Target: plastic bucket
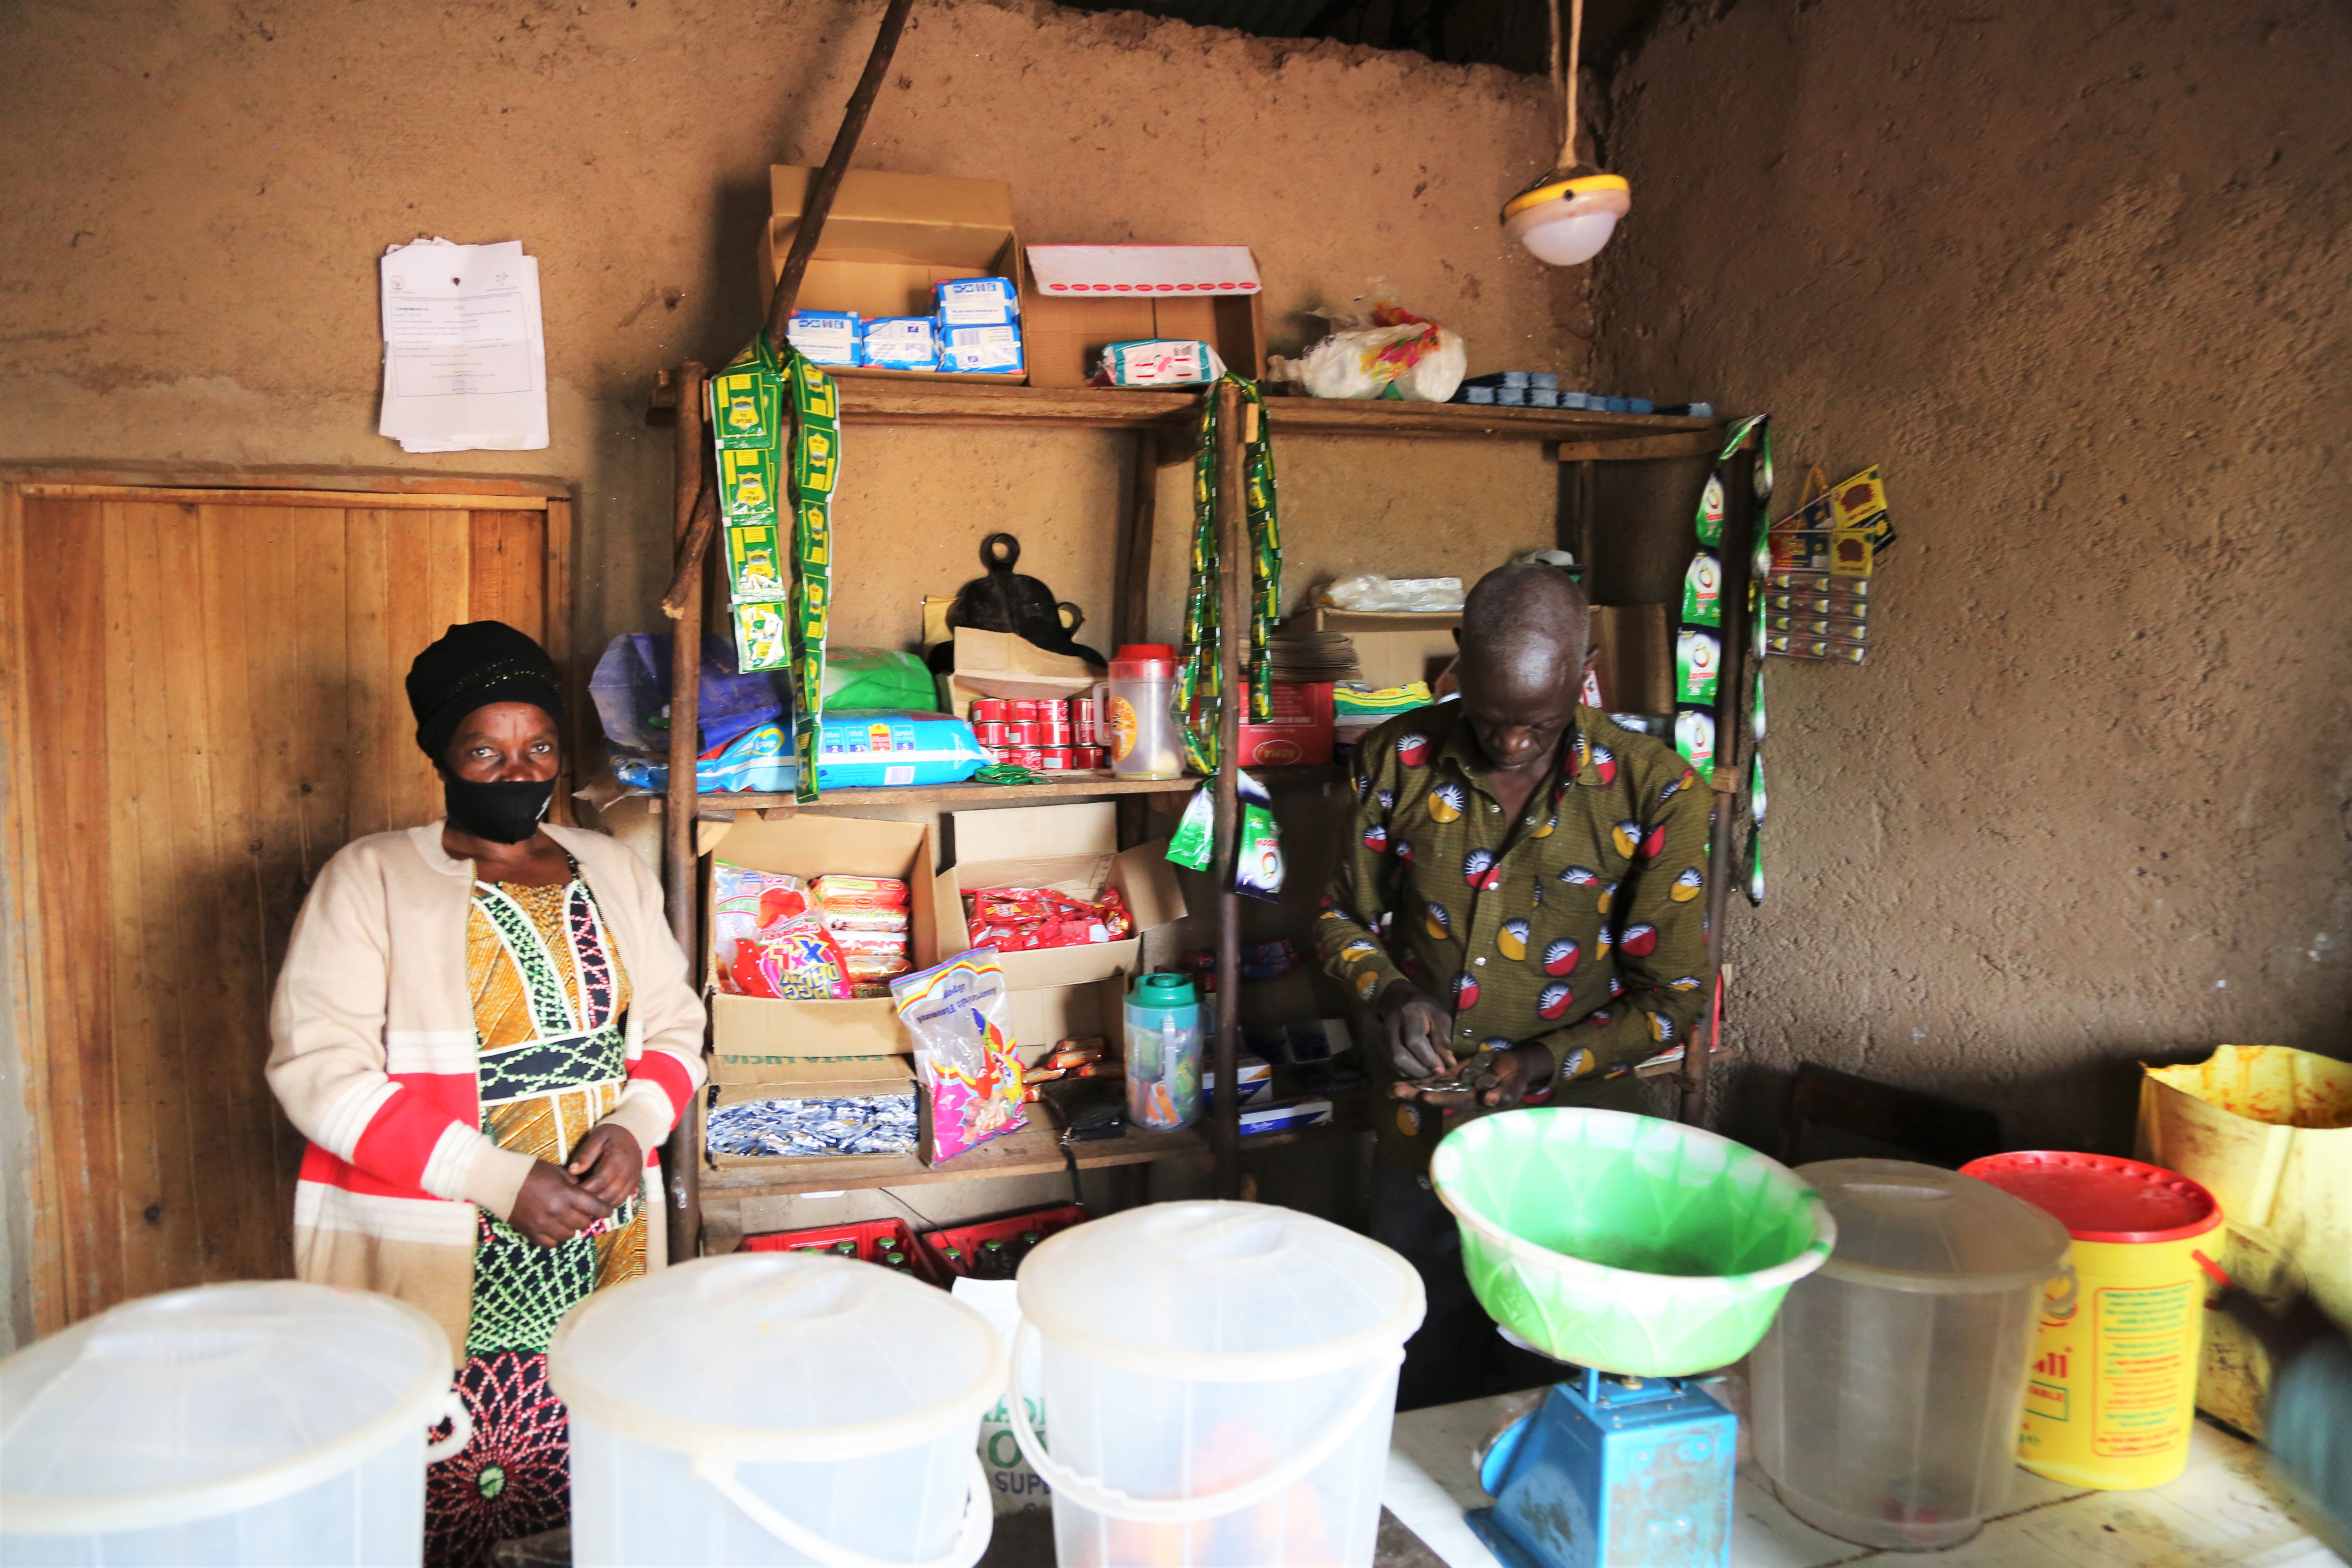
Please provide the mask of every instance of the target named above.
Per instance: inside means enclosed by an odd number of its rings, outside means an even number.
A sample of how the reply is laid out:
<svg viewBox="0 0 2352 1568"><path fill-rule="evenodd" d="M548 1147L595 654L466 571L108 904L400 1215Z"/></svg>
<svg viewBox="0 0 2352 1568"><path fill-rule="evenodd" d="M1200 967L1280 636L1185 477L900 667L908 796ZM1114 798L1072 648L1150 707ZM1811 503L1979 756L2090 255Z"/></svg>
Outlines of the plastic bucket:
<svg viewBox="0 0 2352 1568"><path fill-rule="evenodd" d="M573 1563L592 1565L816 1564L827 1568L970 1568L986 1550L993 1517L976 1449L980 1422L1004 1387L1006 1353L997 1329L945 1293L877 1265L825 1255L761 1252L688 1262L597 1294L565 1318L549 1349L549 1382L571 1410Z"/></svg>
<svg viewBox="0 0 2352 1568"><path fill-rule="evenodd" d="M1017 1383L1007 1399L1021 1451L1052 1490L1058 1562L1097 1568L1273 1568L1300 1564L1370 1564L1374 1555L1401 1348L1424 1313L1420 1277L1400 1256L1363 1237L1299 1212L1246 1203L1184 1202L1134 1209L1053 1236L1024 1259L1017 1293L1023 1317L1012 1375L1039 1354L1052 1441L1030 1425Z"/></svg>
<svg viewBox="0 0 2352 1568"><path fill-rule="evenodd" d="M1542 1108L1485 1116L1458 1127L1437 1146L1431 1167L1433 1184L1460 1225L1467 1274L1480 1303L1499 1321L1546 1354L1601 1371L1644 1376L1686 1375L1736 1363L1760 1340L1791 1284L1822 1265L1837 1238L1835 1223L1819 1194L1785 1166L1733 1141L1695 1128L1631 1113L1580 1108Z"/></svg>
<svg viewBox="0 0 2352 1568"><path fill-rule="evenodd" d="M2352 1064L2281 1047L2224 1045L2204 1062L2147 1068L2141 1083L2137 1157L2194 1180L2213 1194L2225 1211L2226 1236L2219 1260L2230 1278L2277 1312L2305 1290L2338 1321L2352 1321ZM2271 1373L2270 1356L2246 1330L2223 1314L2208 1317L2198 1388L2197 1405L2252 1436L2261 1437Z"/></svg>
<svg viewBox="0 0 2352 1568"><path fill-rule="evenodd" d="M446 1335L423 1312L389 1298L290 1281L214 1285L131 1301L25 1349L0 1364L0 1563L151 1565L416 1564L422 1558L425 1466L465 1447L471 1427L453 1387ZM428 1447L426 1427L447 1417L452 1434Z"/></svg>
<svg viewBox="0 0 2352 1568"><path fill-rule="evenodd" d="M2138 1162L2080 1152L2032 1152L1990 1156L1962 1166L1962 1173L1985 1180L2050 1212L2069 1228L2076 1289L2067 1295L2045 1292L2038 1324L2018 1453L2024 1467L2061 1483L2099 1489L2131 1489L2162 1485L2179 1475L2187 1464L2208 1279L2204 1266L2218 1247L2222 1211L2209 1192L2185 1176Z"/></svg>

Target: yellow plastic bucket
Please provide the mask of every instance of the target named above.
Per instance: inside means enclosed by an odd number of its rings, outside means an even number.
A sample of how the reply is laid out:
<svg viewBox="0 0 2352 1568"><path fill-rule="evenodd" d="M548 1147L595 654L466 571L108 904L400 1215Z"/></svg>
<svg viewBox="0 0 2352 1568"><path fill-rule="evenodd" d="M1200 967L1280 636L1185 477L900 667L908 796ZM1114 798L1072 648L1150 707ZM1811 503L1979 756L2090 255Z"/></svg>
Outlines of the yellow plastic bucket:
<svg viewBox="0 0 2352 1568"><path fill-rule="evenodd" d="M2019 1447L2020 1464L2063 1484L2099 1489L2131 1489L2161 1485L2179 1476L2187 1462L2210 1272L2223 1214L2210 1192L2184 1176L2137 1162L2088 1153L2036 1152L1990 1156L1962 1167L1962 1171L2053 1213L2070 1230L2074 1285L2057 1296L2045 1293L2035 1341Z"/></svg>

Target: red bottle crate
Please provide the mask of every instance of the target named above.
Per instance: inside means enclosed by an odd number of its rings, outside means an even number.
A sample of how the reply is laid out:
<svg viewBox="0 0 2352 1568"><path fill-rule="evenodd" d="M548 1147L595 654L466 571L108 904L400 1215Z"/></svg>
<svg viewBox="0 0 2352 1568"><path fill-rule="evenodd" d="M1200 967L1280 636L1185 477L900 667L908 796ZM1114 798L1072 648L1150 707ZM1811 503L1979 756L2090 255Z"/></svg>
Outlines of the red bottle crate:
<svg viewBox="0 0 2352 1568"><path fill-rule="evenodd" d="M902 1219L887 1218L745 1237L743 1249L760 1251L790 1251L811 1247L827 1250L843 1240L856 1242L860 1260L878 1263L884 1242L896 1241L909 1261L909 1271L924 1282L944 1287L950 1276L934 1253L927 1251Z"/></svg>
<svg viewBox="0 0 2352 1568"><path fill-rule="evenodd" d="M923 1233L921 1239L929 1264L942 1281L958 1273L970 1274L969 1264L982 1244L992 1238L1010 1243L1024 1233L1036 1230L1042 1239L1094 1217L1087 1208L1070 1204ZM967 1266L960 1270L951 1268L942 1253L950 1247L963 1252Z"/></svg>

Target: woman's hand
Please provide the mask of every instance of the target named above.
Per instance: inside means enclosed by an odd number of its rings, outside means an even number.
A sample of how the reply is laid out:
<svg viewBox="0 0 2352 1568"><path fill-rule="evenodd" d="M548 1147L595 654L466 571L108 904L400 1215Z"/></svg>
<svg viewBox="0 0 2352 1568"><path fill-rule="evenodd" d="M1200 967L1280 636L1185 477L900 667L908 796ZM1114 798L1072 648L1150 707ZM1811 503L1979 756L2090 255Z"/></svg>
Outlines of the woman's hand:
<svg viewBox="0 0 2352 1568"><path fill-rule="evenodd" d="M543 1160L535 1162L520 1190L507 1223L533 1242L543 1247L554 1247L572 1237L610 1213L613 1205L601 1202L562 1168Z"/></svg>
<svg viewBox="0 0 2352 1568"><path fill-rule="evenodd" d="M580 1186L603 1204L607 1214L640 1189L644 1170L644 1152L632 1133L617 1124L604 1123L591 1129L575 1149L566 1170L578 1180Z"/></svg>

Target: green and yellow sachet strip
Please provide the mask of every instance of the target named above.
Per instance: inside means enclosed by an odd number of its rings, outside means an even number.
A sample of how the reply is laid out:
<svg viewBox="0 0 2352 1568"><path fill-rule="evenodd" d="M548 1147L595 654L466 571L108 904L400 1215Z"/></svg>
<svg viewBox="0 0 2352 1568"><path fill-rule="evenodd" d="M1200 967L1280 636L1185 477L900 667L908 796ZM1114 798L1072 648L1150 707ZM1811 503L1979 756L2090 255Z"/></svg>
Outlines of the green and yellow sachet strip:
<svg viewBox="0 0 2352 1568"><path fill-rule="evenodd" d="M838 478L840 450L838 388L821 369L788 347L780 363L763 332L708 384L709 417L716 449L730 606L739 670L787 670L793 707L797 801L816 800L816 747L830 603L830 500ZM788 438L782 413L788 391L793 412ZM790 541L789 570L779 560L787 531Z"/></svg>
<svg viewBox="0 0 2352 1568"><path fill-rule="evenodd" d="M1221 621L1219 539L1215 504L1218 441L1216 385L1206 387L1195 458L1195 511L1188 590L1173 708L1189 765L1202 774L1213 773L1219 763L1219 724L1225 700L1220 672ZM1250 554L1249 627L1242 663L1246 698L1245 717L1262 721L1271 716L1268 641L1281 607L1281 549L1276 476L1265 402L1256 384L1230 373L1224 379L1239 388L1242 402L1245 510Z"/></svg>

